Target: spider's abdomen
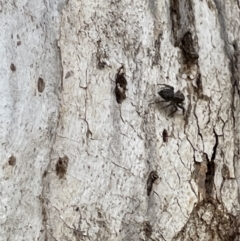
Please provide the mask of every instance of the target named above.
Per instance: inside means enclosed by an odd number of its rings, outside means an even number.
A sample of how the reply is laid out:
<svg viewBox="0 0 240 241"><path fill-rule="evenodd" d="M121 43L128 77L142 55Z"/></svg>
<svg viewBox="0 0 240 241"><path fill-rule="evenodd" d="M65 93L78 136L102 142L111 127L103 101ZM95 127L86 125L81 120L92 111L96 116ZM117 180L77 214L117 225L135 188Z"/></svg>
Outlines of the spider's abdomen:
<svg viewBox="0 0 240 241"><path fill-rule="evenodd" d="M173 101L176 103L182 103L185 99L185 97L181 91L177 91L174 95Z"/></svg>

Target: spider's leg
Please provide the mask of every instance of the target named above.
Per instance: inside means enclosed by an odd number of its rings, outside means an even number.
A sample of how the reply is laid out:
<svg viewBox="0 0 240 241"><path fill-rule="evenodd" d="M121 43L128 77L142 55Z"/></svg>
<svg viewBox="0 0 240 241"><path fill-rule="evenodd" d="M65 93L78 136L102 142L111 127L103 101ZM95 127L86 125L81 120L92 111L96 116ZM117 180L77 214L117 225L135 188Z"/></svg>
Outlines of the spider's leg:
<svg viewBox="0 0 240 241"><path fill-rule="evenodd" d="M181 108L183 112L183 116L185 113L185 108L180 104L176 104L178 108L179 106L180 110Z"/></svg>
<svg viewBox="0 0 240 241"><path fill-rule="evenodd" d="M164 108L168 107L174 104L170 103L169 105L162 107Z"/></svg>
<svg viewBox="0 0 240 241"><path fill-rule="evenodd" d="M167 105L162 107L162 108L159 109L165 109L167 107L171 106L173 104L171 103ZM154 102L154 103L165 102L170 102L168 101L163 100L163 101Z"/></svg>
<svg viewBox="0 0 240 241"><path fill-rule="evenodd" d="M150 101L149 105L152 104L163 102L170 102L167 100L159 100L161 101L151 102Z"/></svg>
<svg viewBox="0 0 240 241"><path fill-rule="evenodd" d="M172 103L171 103L167 105L162 107L162 108L159 109L163 109L172 105ZM170 102L168 101L163 101L166 102Z"/></svg>
<svg viewBox="0 0 240 241"><path fill-rule="evenodd" d="M174 103L175 104L170 103L173 105L174 109L168 116L173 116L174 113L178 110L176 104Z"/></svg>

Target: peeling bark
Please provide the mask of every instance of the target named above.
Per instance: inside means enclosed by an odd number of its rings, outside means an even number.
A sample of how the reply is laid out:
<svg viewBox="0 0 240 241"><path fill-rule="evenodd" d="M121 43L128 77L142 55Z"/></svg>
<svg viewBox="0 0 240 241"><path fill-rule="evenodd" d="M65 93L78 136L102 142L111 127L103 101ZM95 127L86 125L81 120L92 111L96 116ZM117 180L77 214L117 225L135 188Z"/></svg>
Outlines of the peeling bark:
<svg viewBox="0 0 240 241"><path fill-rule="evenodd" d="M188 221L184 227L176 236L173 240L204 240L208 241L217 240L225 240L223 241L237 240L239 233L238 229L239 229L237 218L232 215L228 213L224 210L223 206L214 200L208 201L203 201L199 203L193 210L189 217Z"/></svg>

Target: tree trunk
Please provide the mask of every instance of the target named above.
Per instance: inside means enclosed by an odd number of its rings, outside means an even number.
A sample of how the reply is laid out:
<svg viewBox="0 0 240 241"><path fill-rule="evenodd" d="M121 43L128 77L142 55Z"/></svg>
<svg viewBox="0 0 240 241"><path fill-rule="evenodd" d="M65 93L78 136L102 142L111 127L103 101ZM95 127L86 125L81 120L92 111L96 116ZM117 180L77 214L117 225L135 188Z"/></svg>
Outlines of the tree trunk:
<svg viewBox="0 0 240 241"><path fill-rule="evenodd" d="M0 45L2 55L0 120L1 130L0 156L2 161L0 195L0 240L78 241L87 240L128 241L132 240L177 241L183 240L224 241L240 241L240 164L239 160L240 92L240 23L240 2L235 0L219 0L117 1L82 1L74 0L64 1L37 0L27 1L0 1L1 27L2 31Z"/></svg>

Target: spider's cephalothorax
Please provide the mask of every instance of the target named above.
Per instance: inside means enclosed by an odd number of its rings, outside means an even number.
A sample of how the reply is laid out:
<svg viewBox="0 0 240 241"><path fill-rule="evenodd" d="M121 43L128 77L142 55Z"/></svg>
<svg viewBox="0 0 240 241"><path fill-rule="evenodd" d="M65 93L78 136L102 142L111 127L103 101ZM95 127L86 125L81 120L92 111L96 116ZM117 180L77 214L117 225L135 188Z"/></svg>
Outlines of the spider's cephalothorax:
<svg viewBox="0 0 240 241"><path fill-rule="evenodd" d="M183 106L183 102L185 99L185 97L182 92L178 90L178 91L174 93L174 87L164 84L162 85L164 86L158 93L164 100L160 102L170 102L170 104L165 107L172 106L174 107L173 111L169 114L172 115L178 110L178 108L182 109L184 115L185 111L185 109Z"/></svg>

